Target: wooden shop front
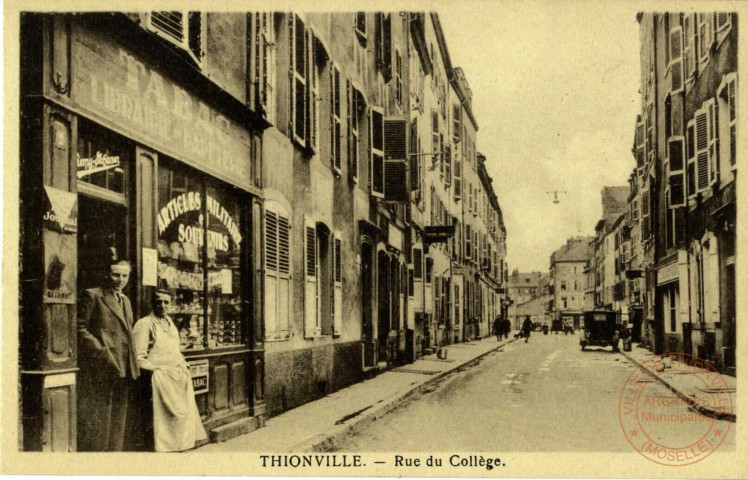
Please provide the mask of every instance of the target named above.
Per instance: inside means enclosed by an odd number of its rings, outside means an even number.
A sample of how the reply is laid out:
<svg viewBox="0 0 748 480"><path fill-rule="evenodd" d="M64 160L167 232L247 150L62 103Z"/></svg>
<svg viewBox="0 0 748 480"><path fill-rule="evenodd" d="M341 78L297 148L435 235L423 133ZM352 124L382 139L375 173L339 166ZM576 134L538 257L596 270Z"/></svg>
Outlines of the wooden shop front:
<svg viewBox="0 0 748 480"><path fill-rule="evenodd" d="M260 138L241 102L202 93L218 88L202 75L176 75L172 57L155 55L141 29L125 20L91 22L84 16L36 16L22 20L27 57L22 62L22 111L21 172L22 230L21 370L24 450L76 451L77 379L79 362L76 335L76 302L82 290L100 285L108 257L127 259L134 265L125 294L131 299L135 321L150 312L149 297L155 288L168 288L173 294L172 318L180 331L183 351L192 369L197 403L204 423L214 440L232 423L261 423L264 419L262 321L260 263L262 207L260 185Z"/></svg>

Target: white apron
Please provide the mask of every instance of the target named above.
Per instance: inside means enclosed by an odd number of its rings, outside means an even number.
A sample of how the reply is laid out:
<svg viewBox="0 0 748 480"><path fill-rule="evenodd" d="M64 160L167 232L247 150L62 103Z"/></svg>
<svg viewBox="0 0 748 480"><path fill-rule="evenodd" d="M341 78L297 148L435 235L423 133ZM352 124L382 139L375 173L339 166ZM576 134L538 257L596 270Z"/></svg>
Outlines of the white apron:
<svg viewBox="0 0 748 480"><path fill-rule="evenodd" d="M151 323L151 339L153 343L148 352L147 360L156 367L152 376L153 416L155 451L179 451L193 448L197 440L205 439L207 435L202 424L195 400L191 377L185 360L180 350L180 336L174 324L170 321L167 329L156 321L153 317L149 315Z"/></svg>

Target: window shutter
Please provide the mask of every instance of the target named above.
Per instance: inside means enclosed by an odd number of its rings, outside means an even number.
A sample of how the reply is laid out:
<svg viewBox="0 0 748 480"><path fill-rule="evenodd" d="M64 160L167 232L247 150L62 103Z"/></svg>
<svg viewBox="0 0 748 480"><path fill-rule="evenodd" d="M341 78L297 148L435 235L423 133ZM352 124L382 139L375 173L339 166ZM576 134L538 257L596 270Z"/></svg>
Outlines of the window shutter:
<svg viewBox="0 0 748 480"><path fill-rule="evenodd" d="M669 197L669 204L670 208L676 208L685 206L686 202L685 188L685 153L684 149L685 139L682 137L671 137L668 141L669 171L668 177Z"/></svg>
<svg viewBox="0 0 748 480"><path fill-rule="evenodd" d="M699 63L705 63L709 58L710 49L713 42L712 15L711 13L699 13L698 18L699 22L698 27L699 57Z"/></svg>
<svg viewBox="0 0 748 480"><path fill-rule="evenodd" d="M384 122L383 130L384 138L384 197L386 201L395 202L405 202L408 200L407 177L407 135L408 123L406 119L402 118L386 118Z"/></svg>
<svg viewBox="0 0 748 480"><path fill-rule="evenodd" d="M641 195L642 210L641 215L642 223L641 227L642 229L642 241L648 240L650 236L650 223L649 219L650 215L650 204L649 185L647 185L645 189L642 190Z"/></svg>
<svg viewBox="0 0 748 480"><path fill-rule="evenodd" d="M684 14L683 23L684 40L683 43L684 47L683 56L685 74L686 78L691 78L695 71L695 58L694 35L694 19L693 14L688 13Z"/></svg>
<svg viewBox="0 0 748 480"><path fill-rule="evenodd" d="M410 186L413 191L418 190L420 185L420 173L419 164L420 158L418 155L418 137L417 118L414 118L411 123L410 128L410 136L409 140L410 146Z"/></svg>
<svg viewBox="0 0 748 480"><path fill-rule="evenodd" d="M686 156L687 160L686 175L686 191L689 199L694 197L697 193L696 182L696 173L695 140L696 139L695 132L695 120L693 119L687 123L686 134Z"/></svg>
<svg viewBox="0 0 748 480"><path fill-rule="evenodd" d="M290 129L293 139L302 147L307 147L307 84L308 46L308 37L304 23L296 14L290 14L290 37L290 102Z"/></svg>
<svg viewBox="0 0 748 480"><path fill-rule="evenodd" d="M717 105L714 98L711 98L706 101L707 117L708 134L709 142L708 146L709 160L709 184L710 186L714 184L718 181L719 157L718 144L718 130L717 126L719 125Z"/></svg>
<svg viewBox="0 0 748 480"><path fill-rule="evenodd" d="M367 34L366 29L366 12L356 12L355 25L357 35L358 34L365 39Z"/></svg>
<svg viewBox="0 0 748 480"><path fill-rule="evenodd" d="M696 158L696 192L700 192L706 190L709 185L709 167L710 163L709 158L709 119L707 110L703 108L696 112L695 119L695 142L696 150L695 154Z"/></svg>
<svg viewBox="0 0 748 480"><path fill-rule="evenodd" d="M265 216L265 308L266 323L265 327L266 337L270 339L280 339L288 337L291 310L290 265L289 233L290 225L287 217L268 210Z"/></svg>
<svg viewBox="0 0 748 480"><path fill-rule="evenodd" d="M683 29L679 26L670 30L670 57L671 93L675 93L680 92L683 87L683 60L682 56L683 50Z"/></svg>
<svg viewBox="0 0 748 480"><path fill-rule="evenodd" d="M341 139L341 110L340 87L340 74L336 64L331 62L330 67L330 141L331 163L335 172L340 175L342 170Z"/></svg>
<svg viewBox="0 0 748 480"><path fill-rule="evenodd" d="M311 30L308 30L307 36L308 56L307 64L308 66L308 75L307 102L308 106L307 133L307 137L309 141L309 148L313 153L317 153L319 138L319 103L320 99L319 88L319 74L318 59L321 55L320 53L323 49L315 38Z"/></svg>
<svg viewBox="0 0 748 480"><path fill-rule="evenodd" d="M413 265L414 279L420 281L423 277L423 253L422 249L418 248L413 248Z"/></svg>
<svg viewBox="0 0 748 480"><path fill-rule="evenodd" d="M333 253L334 271L333 314L333 335L342 335L342 321L343 317L342 302L342 242L340 232L335 232L334 237L334 249Z"/></svg>
<svg viewBox="0 0 748 480"><path fill-rule="evenodd" d="M385 186L384 133L384 114L382 109L378 107L371 107L369 111L369 127L370 163L371 181L372 195L376 197L384 198Z"/></svg>
<svg viewBox="0 0 748 480"><path fill-rule="evenodd" d="M453 115L452 119L453 123L453 143L459 143L461 138L460 136L461 130L461 107L458 103L458 105L453 105Z"/></svg>
<svg viewBox="0 0 748 480"><path fill-rule="evenodd" d="M304 242L304 272L305 284L304 309L304 334L305 338L309 338L319 335L321 331L318 319L318 309L317 268L317 253L316 226L313 221L305 216L304 222L305 226L303 234Z"/></svg>

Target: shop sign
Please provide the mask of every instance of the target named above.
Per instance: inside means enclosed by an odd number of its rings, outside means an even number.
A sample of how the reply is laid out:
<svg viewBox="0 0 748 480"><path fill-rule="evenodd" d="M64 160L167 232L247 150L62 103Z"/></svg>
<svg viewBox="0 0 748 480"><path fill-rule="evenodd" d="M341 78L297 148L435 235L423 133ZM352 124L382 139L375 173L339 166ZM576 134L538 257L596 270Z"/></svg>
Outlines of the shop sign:
<svg viewBox="0 0 748 480"><path fill-rule="evenodd" d="M220 113L139 58L102 35L88 31L81 31L73 47L74 72L72 97L80 106L98 115L103 124L111 123L125 130L135 139L208 173L241 187L251 187L251 140L248 130Z"/></svg>
<svg viewBox="0 0 748 480"><path fill-rule="evenodd" d="M209 391L209 359L202 359L200 360L190 361L188 364L192 380L193 388L195 395L205 393Z"/></svg>
<svg viewBox="0 0 748 480"><path fill-rule="evenodd" d="M424 229L424 241L429 244L436 243L446 243L449 239L454 237L455 229L455 225L445 225L443 226L426 226Z"/></svg>
<svg viewBox="0 0 748 480"><path fill-rule="evenodd" d="M77 178L80 179L86 176L96 173L119 167L120 165L120 156L111 156L97 151L94 157L88 158L81 158L79 154L77 154Z"/></svg>
<svg viewBox="0 0 748 480"><path fill-rule="evenodd" d="M159 236L165 232L173 221L186 213L194 211L202 213L202 195L197 192L185 192L172 199L160 210L157 220L159 232ZM241 245L242 236L238 227L226 209L212 196L206 195L207 210L223 224L231 236L236 245ZM180 224L178 228L180 242L192 243L202 245L203 239L203 229L198 227L191 227ZM228 238L223 234L208 231L208 244L221 251L228 251Z"/></svg>
<svg viewBox="0 0 748 480"><path fill-rule="evenodd" d="M44 226L49 229L63 233L73 233L77 231L77 219L78 215L77 200L77 194L57 189L50 186L45 186L46 198L46 204L43 218Z"/></svg>

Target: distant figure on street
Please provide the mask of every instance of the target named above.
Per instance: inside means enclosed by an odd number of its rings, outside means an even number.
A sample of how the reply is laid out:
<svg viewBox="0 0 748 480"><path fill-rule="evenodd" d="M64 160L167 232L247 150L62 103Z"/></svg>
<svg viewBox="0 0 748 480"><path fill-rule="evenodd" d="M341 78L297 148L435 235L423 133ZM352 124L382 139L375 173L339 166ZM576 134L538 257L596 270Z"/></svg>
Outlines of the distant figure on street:
<svg viewBox="0 0 748 480"><path fill-rule="evenodd" d="M527 343L529 339L531 330L532 328L532 323L529 316L526 316L522 326L522 332L525 338L525 343Z"/></svg>
<svg viewBox="0 0 748 480"><path fill-rule="evenodd" d="M495 336L496 334L497 340L498 341L500 341L503 335L503 320L502 320L500 315L497 315L494 321L493 328L493 332Z"/></svg>
<svg viewBox="0 0 748 480"><path fill-rule="evenodd" d="M503 328L502 329L506 339L508 339L509 335L511 332L511 322L512 321L507 318L502 319L503 324Z"/></svg>

